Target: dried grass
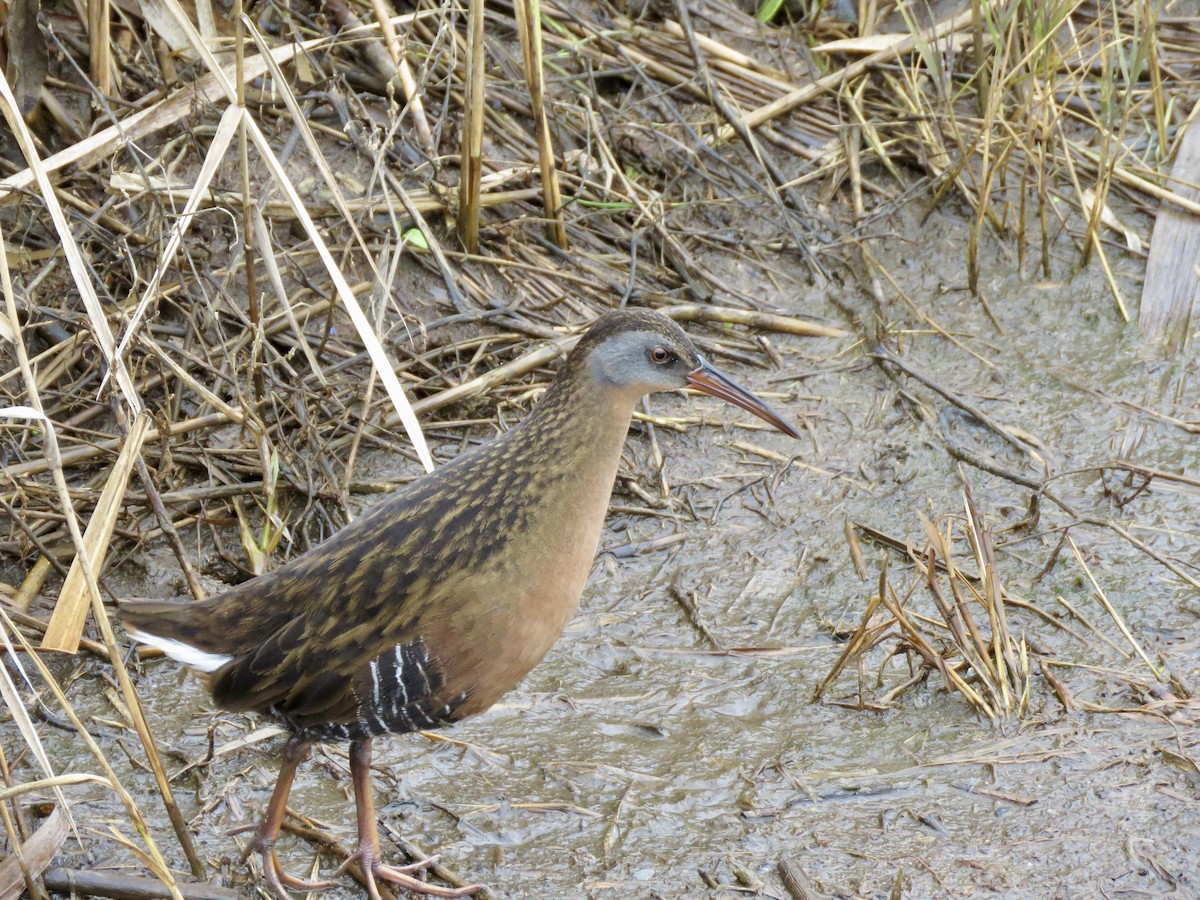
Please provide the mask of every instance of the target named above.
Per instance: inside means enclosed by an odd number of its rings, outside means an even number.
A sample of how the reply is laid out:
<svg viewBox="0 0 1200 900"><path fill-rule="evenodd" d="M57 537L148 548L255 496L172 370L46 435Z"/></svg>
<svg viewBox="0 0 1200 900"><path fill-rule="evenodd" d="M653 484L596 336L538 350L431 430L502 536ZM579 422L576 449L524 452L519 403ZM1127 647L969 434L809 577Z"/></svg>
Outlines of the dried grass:
<svg viewBox="0 0 1200 900"><path fill-rule="evenodd" d="M831 702L859 709L884 710L936 672L945 688L993 723L1020 722L1029 716L1035 682L1052 693L1064 710L1114 711L1098 703L1076 698L1052 670L1057 666L1103 671L1106 682L1135 687L1135 692L1151 696L1153 688L1176 689L1170 671L1150 659L1100 585L1071 535L1062 538L1093 587L1092 596L1119 636L1117 641L1059 595L1031 602L1006 586L1001 577L993 527L984 521L967 486L963 491L964 514L947 516L939 528L921 517L927 543L922 550L869 529L846 527L851 557L862 570L862 552L856 532L905 554L914 574L900 591L889 577L888 557L884 556L876 592L869 597L857 627L844 636L845 646L815 692L814 700L824 699L846 671L857 671L856 692L834 698ZM1046 609L1050 599L1064 606L1100 643L1093 642ZM1150 675L1135 668L1108 668L1113 652L1119 664L1138 658ZM1088 663L1063 658L1063 639L1083 657L1093 660ZM906 663L906 675L885 674L897 657ZM1031 677L1034 664L1044 677L1038 683ZM1158 704L1148 703L1136 710L1149 713ZM955 549L966 541L966 560ZM1179 708L1187 706L1187 692L1184 688ZM875 664L875 678L866 676L870 664ZM923 604L917 600L923 592L929 599ZM1122 640L1134 653L1120 647Z"/></svg>

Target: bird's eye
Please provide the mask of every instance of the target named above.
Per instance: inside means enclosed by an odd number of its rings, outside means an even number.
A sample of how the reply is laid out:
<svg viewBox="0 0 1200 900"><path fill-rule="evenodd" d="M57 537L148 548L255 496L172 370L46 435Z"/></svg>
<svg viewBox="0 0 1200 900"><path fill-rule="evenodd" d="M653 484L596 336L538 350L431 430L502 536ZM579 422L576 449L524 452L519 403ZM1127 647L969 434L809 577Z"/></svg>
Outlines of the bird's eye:
<svg viewBox="0 0 1200 900"><path fill-rule="evenodd" d="M653 361L660 364L665 363L671 359L671 353L665 347L657 346L650 351L650 356Z"/></svg>

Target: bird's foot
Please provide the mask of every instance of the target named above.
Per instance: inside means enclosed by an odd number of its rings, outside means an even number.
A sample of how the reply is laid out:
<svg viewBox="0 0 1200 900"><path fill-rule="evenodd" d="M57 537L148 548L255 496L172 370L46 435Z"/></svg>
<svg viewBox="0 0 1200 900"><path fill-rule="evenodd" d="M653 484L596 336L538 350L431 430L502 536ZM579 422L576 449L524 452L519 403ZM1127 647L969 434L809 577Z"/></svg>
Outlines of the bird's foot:
<svg viewBox="0 0 1200 900"><path fill-rule="evenodd" d="M344 872L352 865L356 864L360 867L370 900L380 900L377 882L381 881L396 885L412 893L445 898L467 897L481 890L483 885L469 885L461 887L444 887L421 880L412 874L437 863L439 856L432 856L404 866L390 866L382 863L373 847L360 846L351 856L346 859L335 873L335 877Z"/></svg>
<svg viewBox="0 0 1200 900"><path fill-rule="evenodd" d="M330 889L337 886L336 882L331 880L309 881L292 876L284 871L275 853L271 850L269 857L265 854L262 858L264 878L273 894L281 900L291 900L285 888L304 893L316 892Z"/></svg>
<svg viewBox="0 0 1200 900"><path fill-rule="evenodd" d="M329 889L338 885L333 880L307 881L290 875L284 871L275 850L275 840L263 837L260 832L247 846L241 859L244 863L252 853L258 855L261 862L263 879L270 893L278 900L292 900L286 889L308 893ZM237 829L233 833L247 829Z"/></svg>

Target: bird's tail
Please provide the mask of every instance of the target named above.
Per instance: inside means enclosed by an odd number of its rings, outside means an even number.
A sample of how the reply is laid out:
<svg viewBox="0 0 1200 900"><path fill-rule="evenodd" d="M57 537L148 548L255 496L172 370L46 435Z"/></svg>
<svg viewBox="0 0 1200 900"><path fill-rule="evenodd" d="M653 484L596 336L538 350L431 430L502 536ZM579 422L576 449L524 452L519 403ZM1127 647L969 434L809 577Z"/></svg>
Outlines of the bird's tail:
<svg viewBox="0 0 1200 900"><path fill-rule="evenodd" d="M163 600L122 600L118 608L120 618L128 633L139 642L156 647L172 658L205 673L212 673L233 659L231 655L213 652L202 647L197 639L201 629L198 622L201 604L192 602L179 602Z"/></svg>

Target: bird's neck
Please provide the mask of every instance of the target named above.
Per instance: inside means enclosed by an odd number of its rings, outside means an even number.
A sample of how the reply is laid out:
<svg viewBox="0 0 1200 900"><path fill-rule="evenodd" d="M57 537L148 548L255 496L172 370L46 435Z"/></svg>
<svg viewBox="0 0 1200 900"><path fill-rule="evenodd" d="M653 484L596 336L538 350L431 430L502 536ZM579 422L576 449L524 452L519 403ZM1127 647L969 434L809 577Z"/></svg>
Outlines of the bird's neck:
<svg viewBox="0 0 1200 900"><path fill-rule="evenodd" d="M539 447L545 463L562 479L564 488L577 490L585 486L603 496L596 499L606 508L633 412L638 396L597 384L586 371L577 371L571 377L558 379L547 391L521 426L523 446Z"/></svg>
<svg viewBox="0 0 1200 900"><path fill-rule="evenodd" d="M499 571L507 585L520 585L519 593L525 598L518 621L503 626L513 643L525 648L511 660L521 674L541 659L574 612L596 554L635 400L578 378L559 378L527 418L513 431L501 452L516 477L507 487L512 492L506 505L519 525L508 532L508 551Z"/></svg>
<svg viewBox="0 0 1200 900"><path fill-rule="evenodd" d="M522 425L525 431L538 434L541 443L554 446L570 458L611 456L615 474L617 458L620 454L639 395L634 391L624 391L609 385L600 384L585 367L581 366L567 377L559 377L546 391Z"/></svg>

